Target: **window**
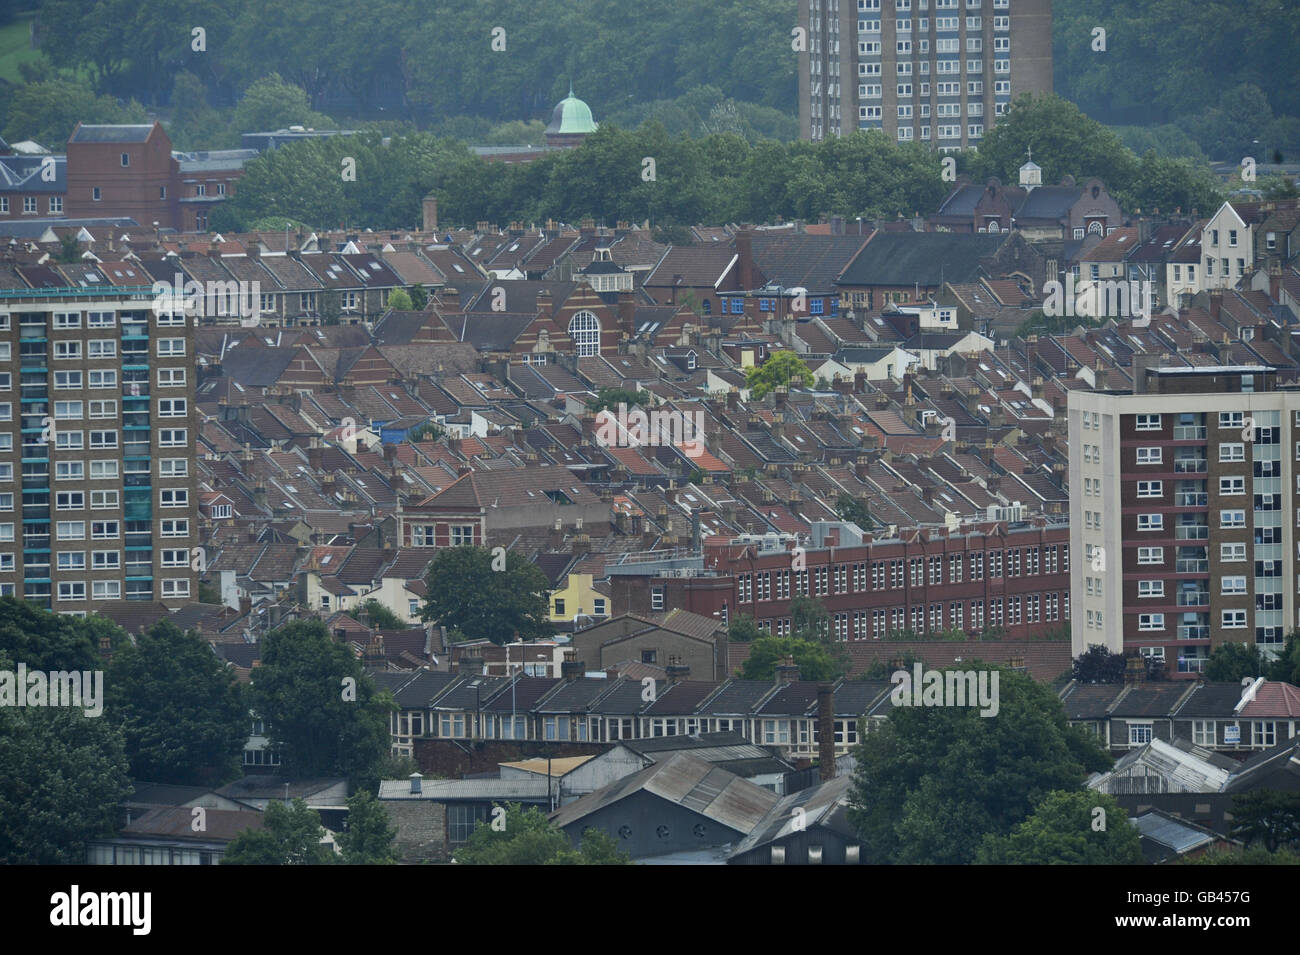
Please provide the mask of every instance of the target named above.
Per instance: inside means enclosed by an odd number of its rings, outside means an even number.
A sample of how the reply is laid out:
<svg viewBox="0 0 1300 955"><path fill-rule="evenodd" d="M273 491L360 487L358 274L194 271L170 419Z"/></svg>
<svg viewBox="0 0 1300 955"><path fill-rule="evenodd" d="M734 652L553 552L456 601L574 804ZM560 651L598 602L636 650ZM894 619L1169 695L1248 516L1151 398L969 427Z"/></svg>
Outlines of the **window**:
<svg viewBox="0 0 1300 955"><path fill-rule="evenodd" d="M188 519L165 519L160 522L160 536L166 538L185 537L189 537L189 523Z"/></svg>
<svg viewBox="0 0 1300 955"><path fill-rule="evenodd" d="M116 418L117 414L117 404L116 400L94 400L89 402L89 417L93 419L96 418Z"/></svg>
<svg viewBox="0 0 1300 955"><path fill-rule="evenodd" d="M82 372L78 371L54 371L55 390L81 390L83 379Z"/></svg>
<svg viewBox="0 0 1300 955"><path fill-rule="evenodd" d="M1245 477L1221 477L1219 483L1219 494L1228 496L1245 494Z"/></svg>
<svg viewBox="0 0 1300 955"><path fill-rule="evenodd" d="M1157 414L1138 414L1136 417L1135 430L1140 431L1157 431L1161 430L1161 415Z"/></svg>
<svg viewBox="0 0 1300 955"><path fill-rule="evenodd" d="M1163 563L1163 547L1139 547L1137 563L1141 565L1157 565Z"/></svg>
<svg viewBox="0 0 1300 955"><path fill-rule="evenodd" d="M1244 412L1237 411L1235 412L1220 412L1218 415L1218 426L1220 429L1227 428L1241 430L1244 426Z"/></svg>
<svg viewBox="0 0 1300 955"><path fill-rule="evenodd" d="M1152 723L1128 723L1130 745L1144 745L1151 742L1152 736Z"/></svg>
<svg viewBox="0 0 1300 955"><path fill-rule="evenodd" d="M1159 464L1162 460L1162 447L1138 447L1136 450L1136 465L1144 465Z"/></svg>
<svg viewBox="0 0 1300 955"><path fill-rule="evenodd" d="M84 601L86 598L86 585L84 581L75 581L73 582L61 582L58 586L58 601Z"/></svg>
<svg viewBox="0 0 1300 955"><path fill-rule="evenodd" d="M1246 543L1224 543L1220 545L1221 554L1220 561L1225 563L1230 562L1244 562L1246 559Z"/></svg>
<svg viewBox="0 0 1300 955"><path fill-rule="evenodd" d="M160 368L158 371L158 383L159 387L177 387L186 385L186 368Z"/></svg>
<svg viewBox="0 0 1300 955"><path fill-rule="evenodd" d="M1139 481L1137 484L1137 497L1142 498L1158 498L1163 496L1163 485L1162 481L1156 480L1154 481Z"/></svg>
<svg viewBox="0 0 1300 955"><path fill-rule="evenodd" d="M1247 615L1245 610L1222 610L1222 627L1225 629L1243 629L1247 627L1246 617Z"/></svg>
<svg viewBox="0 0 1300 955"><path fill-rule="evenodd" d="M159 429L159 447L185 447L187 444L187 429Z"/></svg>
<svg viewBox="0 0 1300 955"><path fill-rule="evenodd" d="M91 490L91 509L116 509L119 505L119 492L116 490Z"/></svg>
<svg viewBox="0 0 1300 955"><path fill-rule="evenodd" d="M1220 443L1219 448L1219 458L1220 462L1241 462L1245 460L1244 449L1244 443Z"/></svg>
<svg viewBox="0 0 1300 955"><path fill-rule="evenodd" d="M157 353L159 357L169 357L184 356L186 352L185 345L185 339L181 338L170 338L168 339L159 339L157 343Z"/></svg>
<svg viewBox="0 0 1300 955"><path fill-rule="evenodd" d="M101 200L101 188L97 186L92 188L92 200L97 202Z"/></svg>
<svg viewBox="0 0 1300 955"><path fill-rule="evenodd" d="M1140 532L1161 530L1163 527L1163 514L1155 513L1157 514L1140 514L1137 518L1137 530Z"/></svg>
<svg viewBox="0 0 1300 955"><path fill-rule="evenodd" d="M56 528L57 540L81 540L85 538L85 521L58 521Z"/></svg>
<svg viewBox="0 0 1300 955"><path fill-rule="evenodd" d="M1225 595L1243 595L1247 593L1246 576L1225 576L1221 578L1221 593Z"/></svg>
<svg viewBox="0 0 1300 955"><path fill-rule="evenodd" d="M1158 631L1164 629L1164 615L1159 613L1151 614L1139 614L1139 630L1148 631Z"/></svg>
<svg viewBox="0 0 1300 955"><path fill-rule="evenodd" d="M62 552L57 555L57 566L60 571L68 571L85 570L86 566L86 556L84 551L78 552Z"/></svg>
<svg viewBox="0 0 1300 955"><path fill-rule="evenodd" d="M184 477L188 475L188 459L182 458L166 458L159 461L159 473L160 477Z"/></svg>
<svg viewBox="0 0 1300 955"><path fill-rule="evenodd" d="M87 312L87 328L101 328L114 327L116 323L114 312L96 311Z"/></svg>
<svg viewBox="0 0 1300 955"><path fill-rule="evenodd" d="M55 436L56 438L56 448L63 450L80 450L84 447L83 440L84 434L80 431L58 431Z"/></svg>
<svg viewBox="0 0 1300 955"><path fill-rule="evenodd" d="M60 461L56 463L56 480L84 480L84 462L78 461Z"/></svg>
<svg viewBox="0 0 1300 955"><path fill-rule="evenodd" d="M1220 510L1221 528L1241 528L1245 527L1245 510Z"/></svg>
<svg viewBox="0 0 1300 955"><path fill-rule="evenodd" d="M78 341L65 341L54 341L54 354L53 356L55 360L77 360L81 358L81 343Z"/></svg>
<svg viewBox="0 0 1300 955"><path fill-rule="evenodd" d="M117 386L117 370L90 370L88 373L88 387L91 389L115 389Z"/></svg>
<svg viewBox="0 0 1300 955"><path fill-rule="evenodd" d="M105 449L116 448L118 445L118 433L115 431L90 431L90 448L95 449Z"/></svg>
<svg viewBox="0 0 1300 955"><path fill-rule="evenodd" d="M656 586L651 588L651 610L663 610L665 605L665 588L662 586Z"/></svg>
<svg viewBox="0 0 1300 955"><path fill-rule="evenodd" d="M188 505L188 489L162 489L160 492L160 507L183 507Z"/></svg>
<svg viewBox="0 0 1300 955"><path fill-rule="evenodd" d="M184 417L187 413L187 406L186 399L182 398L176 398L174 399L159 399L158 410L159 417Z"/></svg>
<svg viewBox="0 0 1300 955"><path fill-rule="evenodd" d="M450 527L451 541L454 546L471 545L474 543L474 539L475 525L453 525Z"/></svg>
<svg viewBox="0 0 1300 955"><path fill-rule="evenodd" d="M1215 746L1217 741L1216 721L1210 720L1193 720L1192 725L1193 744L1200 746Z"/></svg>
<svg viewBox="0 0 1300 955"><path fill-rule="evenodd" d="M190 593L190 581L184 578L170 579L162 579L162 596L165 598L172 597L170 598L188 597Z"/></svg>
<svg viewBox="0 0 1300 955"><path fill-rule="evenodd" d="M1252 745L1259 747L1270 747L1276 745L1276 721L1252 721Z"/></svg>
<svg viewBox="0 0 1300 955"><path fill-rule="evenodd" d="M85 507L85 495L84 491L62 491L56 493L55 497L56 501L56 510L64 511L73 510L83 510Z"/></svg>
<svg viewBox="0 0 1300 955"><path fill-rule="evenodd" d="M92 539L117 539L120 535L119 522L115 520L109 521L92 521Z"/></svg>
<svg viewBox="0 0 1300 955"><path fill-rule="evenodd" d="M1142 580L1138 582L1138 594L1139 598L1146 598L1163 597L1164 593L1164 582L1161 580Z"/></svg>
<svg viewBox="0 0 1300 955"><path fill-rule="evenodd" d="M118 581L94 581L92 593L95 600L114 600L121 599L121 583Z"/></svg>

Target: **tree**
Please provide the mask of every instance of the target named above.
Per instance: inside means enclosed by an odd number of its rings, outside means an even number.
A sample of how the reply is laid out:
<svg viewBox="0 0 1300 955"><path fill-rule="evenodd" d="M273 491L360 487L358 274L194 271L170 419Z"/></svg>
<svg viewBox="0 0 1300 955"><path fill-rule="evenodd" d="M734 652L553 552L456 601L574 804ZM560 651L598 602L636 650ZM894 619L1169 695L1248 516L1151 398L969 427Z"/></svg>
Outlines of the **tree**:
<svg viewBox="0 0 1300 955"><path fill-rule="evenodd" d="M1072 678L1082 683L1114 684L1123 682L1127 663L1126 657L1121 653L1112 653L1102 644L1093 644L1073 661Z"/></svg>
<svg viewBox="0 0 1300 955"><path fill-rule="evenodd" d="M986 834L976 854L975 863L983 865L1139 865L1144 863L1138 829L1130 823L1124 809L1108 794L1084 791L1056 791L1049 793L1027 818L1005 836Z"/></svg>
<svg viewBox="0 0 1300 955"><path fill-rule="evenodd" d="M816 681L834 680L844 672L844 666L832 656L821 642L793 637L764 636L753 640L750 654L740 669L738 675L740 679L769 681L774 678L776 666L786 657L793 657L795 664L799 667L801 680Z"/></svg>
<svg viewBox="0 0 1300 955"><path fill-rule="evenodd" d="M358 611L367 615L370 628L391 630L396 629L405 629L407 626L392 609L375 598L369 598L360 605Z"/></svg>
<svg viewBox="0 0 1300 955"><path fill-rule="evenodd" d="M1242 840L1247 847L1259 841L1270 853L1283 849L1300 849L1300 793L1265 790L1257 790L1233 796L1233 827L1231 835Z"/></svg>
<svg viewBox="0 0 1300 955"><path fill-rule="evenodd" d="M1293 684L1300 685L1300 630L1293 630L1287 637L1282 653L1271 664L1268 674L1269 679Z"/></svg>
<svg viewBox="0 0 1300 955"><path fill-rule="evenodd" d="M411 301L411 309L418 311L422 311L427 307L428 301L428 291L421 285L413 285L408 290L408 294Z"/></svg>
<svg viewBox="0 0 1300 955"><path fill-rule="evenodd" d="M392 291L389 296L388 305L390 309L401 311L409 311L414 309L413 303L411 297L405 290L399 288Z"/></svg>
<svg viewBox="0 0 1300 955"><path fill-rule="evenodd" d="M293 125L321 128L330 128L336 125L331 118L312 110L306 92L301 88L285 81L278 73L272 73L257 80L245 90L233 113L233 126L239 133L281 129Z"/></svg>
<svg viewBox="0 0 1300 955"><path fill-rule="evenodd" d="M230 842L222 859L222 865L323 865L335 862L333 849L320 841L326 833L320 822L319 814L308 806L302 798L295 798L290 807L279 801L271 801L264 812L264 829L245 829Z"/></svg>
<svg viewBox="0 0 1300 955"><path fill-rule="evenodd" d="M367 791L359 789L348 801L347 829L337 836L342 862L349 865L392 864L396 862L396 851L393 843L398 829L391 824L389 816L383 804Z"/></svg>
<svg viewBox="0 0 1300 955"><path fill-rule="evenodd" d="M1280 850L1276 852L1270 852L1264 848L1257 846L1245 849L1228 847L1220 848L1211 848L1202 854L1193 858L1184 858L1179 860L1178 865L1300 865L1300 854L1287 850Z"/></svg>
<svg viewBox="0 0 1300 955"><path fill-rule="evenodd" d="M1051 791L1077 789L1088 772L1105 770L1112 762L1093 740L1067 725L1063 704L1051 689L1012 669L999 669L998 714L984 718L974 706L896 706L882 727L866 736L858 746L850 819L861 837L869 860L887 864L963 864L972 862L985 834L1005 835L1027 818ZM963 666L987 668L974 661Z"/></svg>
<svg viewBox="0 0 1300 955"><path fill-rule="evenodd" d="M480 821L466 844L454 852L455 862L470 865L545 865L549 864L608 865L630 864L630 856L620 851L612 838L599 830L588 829L583 835L581 848L573 850L565 833L549 821L545 813L535 806L525 810L521 805L512 803L502 807L494 807L492 821Z"/></svg>
<svg viewBox="0 0 1300 955"><path fill-rule="evenodd" d="M471 639L488 639L499 646L516 639L531 640L551 635L555 631L549 620L550 583L538 567L516 552L470 546L459 546L439 550L428 572L426 599L421 618L461 632Z"/></svg>
<svg viewBox="0 0 1300 955"><path fill-rule="evenodd" d="M284 773L299 776L344 776L358 786L370 781L390 748L388 721L393 704L390 693L378 691L349 647L334 642L324 624L318 621L296 621L270 632L263 641L260 666L255 671L248 690L251 708L265 721L272 746L280 755Z"/></svg>
<svg viewBox="0 0 1300 955"><path fill-rule="evenodd" d="M119 803L132 792L121 730L107 720L89 717L78 708L4 708L0 708L0 864L85 864L87 841L112 833Z"/></svg>
<svg viewBox="0 0 1300 955"><path fill-rule="evenodd" d="M1210 654L1204 670L1205 680L1213 682L1239 682L1247 677L1255 678L1264 674L1266 666L1256 646L1238 642L1224 642L1215 647Z"/></svg>
<svg viewBox="0 0 1300 955"><path fill-rule="evenodd" d="M798 594L790 603L789 610L791 617L791 631L793 636L800 639L816 641L824 640L829 635L829 615L819 600Z"/></svg>
<svg viewBox="0 0 1300 955"><path fill-rule="evenodd" d="M746 383L751 392L751 397L757 400L761 399L778 386L787 387L797 378L802 378L805 383L810 383L813 379L812 371L793 351L783 350L773 353L762 366L753 366L746 371Z"/></svg>
<svg viewBox="0 0 1300 955"><path fill-rule="evenodd" d="M25 663L29 670L59 671L94 671L103 664L97 652L100 637L107 636L115 647L125 640L125 633L108 619L97 617L80 619L52 613L24 600L12 597L0 597L0 650L15 663Z"/></svg>
<svg viewBox="0 0 1300 955"><path fill-rule="evenodd" d="M4 134L7 140L31 139L57 150L66 143L77 123L113 123L144 122L146 118L143 108L135 101L124 107L111 97L97 96L91 88L81 83L62 79L53 79L22 85L15 90L9 105Z"/></svg>
<svg viewBox="0 0 1300 955"><path fill-rule="evenodd" d="M838 517L842 520L854 523L864 530L870 530L874 525L874 521L867 506L857 499L846 493L841 493L836 502L836 509Z"/></svg>
<svg viewBox="0 0 1300 955"><path fill-rule="evenodd" d="M737 614L731 618L728 627L728 639L733 642L749 643L764 636L764 632L757 627L752 616Z"/></svg>
<svg viewBox="0 0 1300 955"><path fill-rule="evenodd" d="M220 784L240 775L239 756L247 740L249 723L248 708L232 669L219 659L208 644L193 633L184 633L168 620L162 620L114 653L107 674L108 717L123 730L132 778L181 785Z"/></svg>
<svg viewBox="0 0 1300 955"><path fill-rule="evenodd" d="M600 388L595 396L587 404L588 410L594 413L607 409L617 411L620 405L624 406L628 409L639 406L644 407L650 400L650 396L647 392L616 388Z"/></svg>

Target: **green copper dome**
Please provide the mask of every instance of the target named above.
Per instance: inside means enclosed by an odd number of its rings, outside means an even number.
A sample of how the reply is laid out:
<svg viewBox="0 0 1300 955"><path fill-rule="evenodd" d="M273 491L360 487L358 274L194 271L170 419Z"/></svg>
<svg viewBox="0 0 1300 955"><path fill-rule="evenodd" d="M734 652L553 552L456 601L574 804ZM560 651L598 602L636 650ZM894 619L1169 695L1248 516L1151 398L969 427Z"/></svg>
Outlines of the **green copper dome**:
<svg viewBox="0 0 1300 955"><path fill-rule="evenodd" d="M573 95L572 86L569 95L555 106L550 122L546 128L546 133L553 135L586 134L594 132L597 128L588 105Z"/></svg>

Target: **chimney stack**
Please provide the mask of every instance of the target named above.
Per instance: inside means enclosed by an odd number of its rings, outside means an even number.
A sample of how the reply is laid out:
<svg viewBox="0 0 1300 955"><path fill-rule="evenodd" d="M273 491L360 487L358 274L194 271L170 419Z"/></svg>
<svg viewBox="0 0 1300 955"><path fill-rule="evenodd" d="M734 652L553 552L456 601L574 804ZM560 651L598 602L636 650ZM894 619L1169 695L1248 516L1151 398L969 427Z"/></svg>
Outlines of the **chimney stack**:
<svg viewBox="0 0 1300 955"><path fill-rule="evenodd" d="M690 667L682 662L681 658L677 656L669 656L668 663L666 668L667 680L670 686L689 678Z"/></svg>
<svg viewBox="0 0 1300 955"><path fill-rule="evenodd" d="M585 661L577 661L576 656L576 650L564 650L564 658L561 665L561 675L564 682L572 683L583 677L585 673Z"/></svg>
<svg viewBox="0 0 1300 955"><path fill-rule="evenodd" d="M422 774L418 772L410 774L410 793L414 795L420 795L422 792Z"/></svg>
<svg viewBox="0 0 1300 955"><path fill-rule="evenodd" d="M775 681L778 686L782 686L797 682L800 678L800 668L795 662L792 656L786 656L775 668Z"/></svg>
<svg viewBox="0 0 1300 955"><path fill-rule="evenodd" d="M436 233L438 229L438 200L431 194L425 196L422 201L423 225L423 231L426 233Z"/></svg>
<svg viewBox="0 0 1300 955"><path fill-rule="evenodd" d="M833 685L829 683L821 683L817 688L819 740L819 777L822 782L827 782L836 777L834 738L834 718Z"/></svg>

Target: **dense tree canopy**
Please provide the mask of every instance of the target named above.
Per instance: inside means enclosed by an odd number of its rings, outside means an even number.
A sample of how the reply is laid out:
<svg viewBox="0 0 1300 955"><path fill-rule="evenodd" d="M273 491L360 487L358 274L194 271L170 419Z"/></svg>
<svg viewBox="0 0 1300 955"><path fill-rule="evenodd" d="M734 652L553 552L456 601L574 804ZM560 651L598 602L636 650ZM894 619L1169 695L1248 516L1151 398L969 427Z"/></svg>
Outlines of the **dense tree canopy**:
<svg viewBox="0 0 1300 955"><path fill-rule="evenodd" d="M550 584L540 569L521 555L511 551L494 553L492 549L467 546L440 549L428 572L426 599L423 617L462 634L469 639L488 639L499 646L517 639L530 640L554 633L549 617Z"/></svg>
<svg viewBox="0 0 1300 955"><path fill-rule="evenodd" d="M858 760L850 817L863 840L867 860L883 864L964 864L973 861L984 835L1004 836L1030 815L1052 791L1078 789L1087 774L1110 766L1111 759L1092 741L1067 725L1062 704L1051 688L1015 671L1000 669L999 710L995 716L981 716L978 708L959 706L895 706L884 726L868 734L855 751Z"/></svg>
<svg viewBox="0 0 1300 955"><path fill-rule="evenodd" d="M25 601L11 597L0 597L0 651L14 663L24 663L29 670L59 670L78 671L102 669L103 662L98 653L99 639L106 636L118 647L125 638L125 633L110 620L100 617L77 618L52 613Z"/></svg>
<svg viewBox="0 0 1300 955"><path fill-rule="evenodd" d="M87 840L112 833L119 802L132 792L121 730L106 719L86 716L80 708L0 708L0 864L85 864Z"/></svg>
<svg viewBox="0 0 1300 955"><path fill-rule="evenodd" d="M1032 814L1005 836L986 835L976 855L977 864L1010 865L1139 865L1144 863L1138 829L1129 822L1125 811L1112 796L1087 790L1051 792L1035 809Z"/></svg>
<svg viewBox="0 0 1300 955"><path fill-rule="evenodd" d="M787 656L793 657L795 664L799 667L801 680L821 681L834 679L844 672L845 666L831 654L821 642L795 637L762 636L753 640L750 654L740 669L738 676L742 679L768 681L774 678L776 666Z"/></svg>
<svg viewBox="0 0 1300 955"><path fill-rule="evenodd" d="M492 820L480 821L465 845L454 852L455 862L471 865L624 865L630 863L630 857L619 849L613 839L601 830L589 829L583 835L581 848L574 850L564 832L550 823L545 813L537 807L522 808L519 804L508 804L503 807L494 807Z"/></svg>
<svg viewBox="0 0 1300 955"><path fill-rule="evenodd" d="M264 812L265 828L244 830L230 842L222 859L222 865L314 865L331 864L336 861L334 851L320 841L326 834L317 812L308 807L304 800L297 798L290 807L279 801L270 801Z"/></svg>
<svg viewBox="0 0 1300 955"><path fill-rule="evenodd" d="M262 641L261 662L248 689L251 708L263 719L272 745L280 754L284 773L300 776L344 776L355 782L373 780L390 750L388 715L393 704L390 693L378 691L349 646L335 642L322 622L294 622L270 632Z"/></svg>
<svg viewBox="0 0 1300 955"><path fill-rule="evenodd" d="M234 672L217 657L208 643L192 633L183 632L169 621L163 619L115 652L106 676L107 718L123 728L133 779L186 785L219 784L240 774L238 758L248 738L250 717Z"/></svg>

